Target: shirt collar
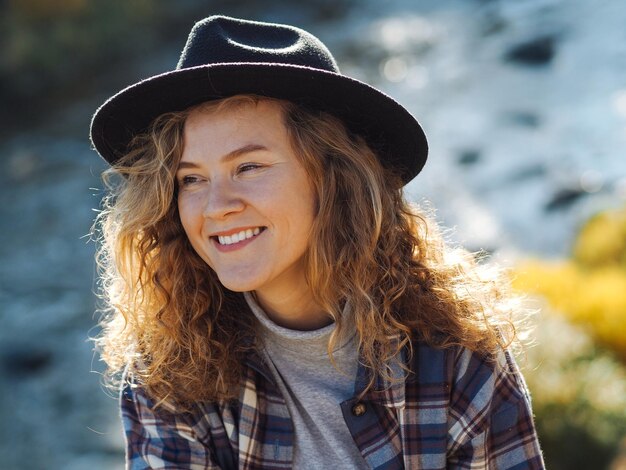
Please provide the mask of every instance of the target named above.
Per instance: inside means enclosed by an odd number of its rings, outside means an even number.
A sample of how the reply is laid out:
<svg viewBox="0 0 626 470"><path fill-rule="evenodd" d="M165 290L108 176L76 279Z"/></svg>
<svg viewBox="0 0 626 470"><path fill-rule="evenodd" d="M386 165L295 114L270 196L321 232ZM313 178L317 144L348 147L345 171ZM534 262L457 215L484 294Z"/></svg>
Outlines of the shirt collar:
<svg viewBox="0 0 626 470"><path fill-rule="evenodd" d="M378 375L373 387L363 395L362 400L376 403L389 408L402 409L405 407L405 382L407 372L402 368L401 364L407 365L407 355L404 347L394 359L389 362L389 366L391 370L392 381L385 380ZM277 386L268 367L259 353L255 350L251 348L246 357L246 365L258 373L274 386ZM354 397L360 396L367 384L368 371L360 360L355 380Z"/></svg>
<svg viewBox="0 0 626 470"><path fill-rule="evenodd" d="M393 380L386 380L378 374L376 378L373 387L364 394L362 399L365 401L370 401L389 408L402 409L405 407L405 387L407 371L403 369L402 365L407 365L407 355L404 347L393 359L388 362L388 366L390 369L390 375ZM367 384L368 371L360 361L355 386L355 396L359 396L362 392Z"/></svg>
<svg viewBox="0 0 626 470"><path fill-rule="evenodd" d="M246 365L258 373L262 376L273 385L276 386L276 384L267 365L261 356L256 349L251 349L247 354L245 361Z"/></svg>

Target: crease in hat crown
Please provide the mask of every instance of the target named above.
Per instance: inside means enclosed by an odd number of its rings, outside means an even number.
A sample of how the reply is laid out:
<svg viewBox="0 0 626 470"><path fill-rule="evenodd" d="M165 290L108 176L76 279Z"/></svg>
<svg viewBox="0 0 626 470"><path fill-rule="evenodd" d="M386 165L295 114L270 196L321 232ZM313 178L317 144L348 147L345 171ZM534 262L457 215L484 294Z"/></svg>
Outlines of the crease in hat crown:
<svg viewBox="0 0 626 470"><path fill-rule="evenodd" d="M256 21L244 20L218 15L214 15L197 22L192 29L182 52L176 70L209 64L230 63L282 63L290 65L300 65L336 73L341 73L333 55L320 40L305 30L289 25L265 23Z"/></svg>
<svg viewBox="0 0 626 470"><path fill-rule="evenodd" d="M203 19L193 26L175 69L142 80L120 91L111 97L95 111L91 124L90 135L93 146L109 164L115 164L127 151L133 137L148 130L154 120L163 113L181 111L201 102L220 99L239 94L252 94L291 101L309 108L330 113L342 120L350 131L364 138L377 153L383 165L397 172L405 184L420 172L426 161L428 150L425 134L416 119L405 108L383 92L365 83L341 73L331 52L318 38L302 29L288 25L245 20L216 15Z"/></svg>

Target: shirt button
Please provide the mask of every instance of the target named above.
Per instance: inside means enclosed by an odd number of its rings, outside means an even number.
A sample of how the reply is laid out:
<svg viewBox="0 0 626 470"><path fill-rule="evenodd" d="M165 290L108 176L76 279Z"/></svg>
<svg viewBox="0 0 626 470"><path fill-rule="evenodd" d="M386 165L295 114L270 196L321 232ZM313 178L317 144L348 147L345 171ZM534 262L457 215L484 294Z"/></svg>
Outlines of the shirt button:
<svg viewBox="0 0 626 470"><path fill-rule="evenodd" d="M354 416L359 417L365 414L366 412L366 405L363 403L358 403L354 404L351 411Z"/></svg>

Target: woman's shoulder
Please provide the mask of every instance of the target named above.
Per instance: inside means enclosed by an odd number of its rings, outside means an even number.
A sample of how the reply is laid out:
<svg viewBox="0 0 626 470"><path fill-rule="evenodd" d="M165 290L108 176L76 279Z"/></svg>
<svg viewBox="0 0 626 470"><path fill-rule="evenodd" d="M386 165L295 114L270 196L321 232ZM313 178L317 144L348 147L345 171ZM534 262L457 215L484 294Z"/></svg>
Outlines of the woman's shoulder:
<svg viewBox="0 0 626 470"><path fill-rule="evenodd" d="M471 402L476 405L481 401L486 406L488 401L496 399L513 402L530 400L525 382L512 352L506 348L501 348L495 352L475 351L463 346L456 345L445 347L432 346L422 341L417 341L412 344L412 351L409 355L409 367L416 382L422 387L427 384L440 386L448 390L451 400Z"/></svg>

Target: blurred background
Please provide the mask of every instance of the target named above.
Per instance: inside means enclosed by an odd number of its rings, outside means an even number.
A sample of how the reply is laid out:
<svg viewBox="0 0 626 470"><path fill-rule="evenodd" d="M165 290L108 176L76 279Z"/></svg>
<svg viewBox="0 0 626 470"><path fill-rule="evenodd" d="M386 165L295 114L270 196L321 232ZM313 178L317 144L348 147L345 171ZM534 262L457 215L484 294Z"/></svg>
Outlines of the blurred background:
<svg viewBox="0 0 626 470"><path fill-rule="evenodd" d="M344 73L368 81L403 102L422 122L431 143L431 156L424 172L406 188L409 198L434 209L440 222L451 229L450 240L487 253L513 271L515 288L527 294L540 311L535 320L535 345L520 359L532 394L541 442L549 469L626 469L626 27L626 4L621 0L331 0L246 2L242 0L178 1L134 0L0 0L0 198L0 469L123 469L123 446L116 401L101 385L101 365L88 338L97 333L93 246L87 235L103 192L99 174L105 167L87 142L91 114L109 95L140 79L173 68L193 22L216 13L299 25L319 36L335 54Z"/></svg>

